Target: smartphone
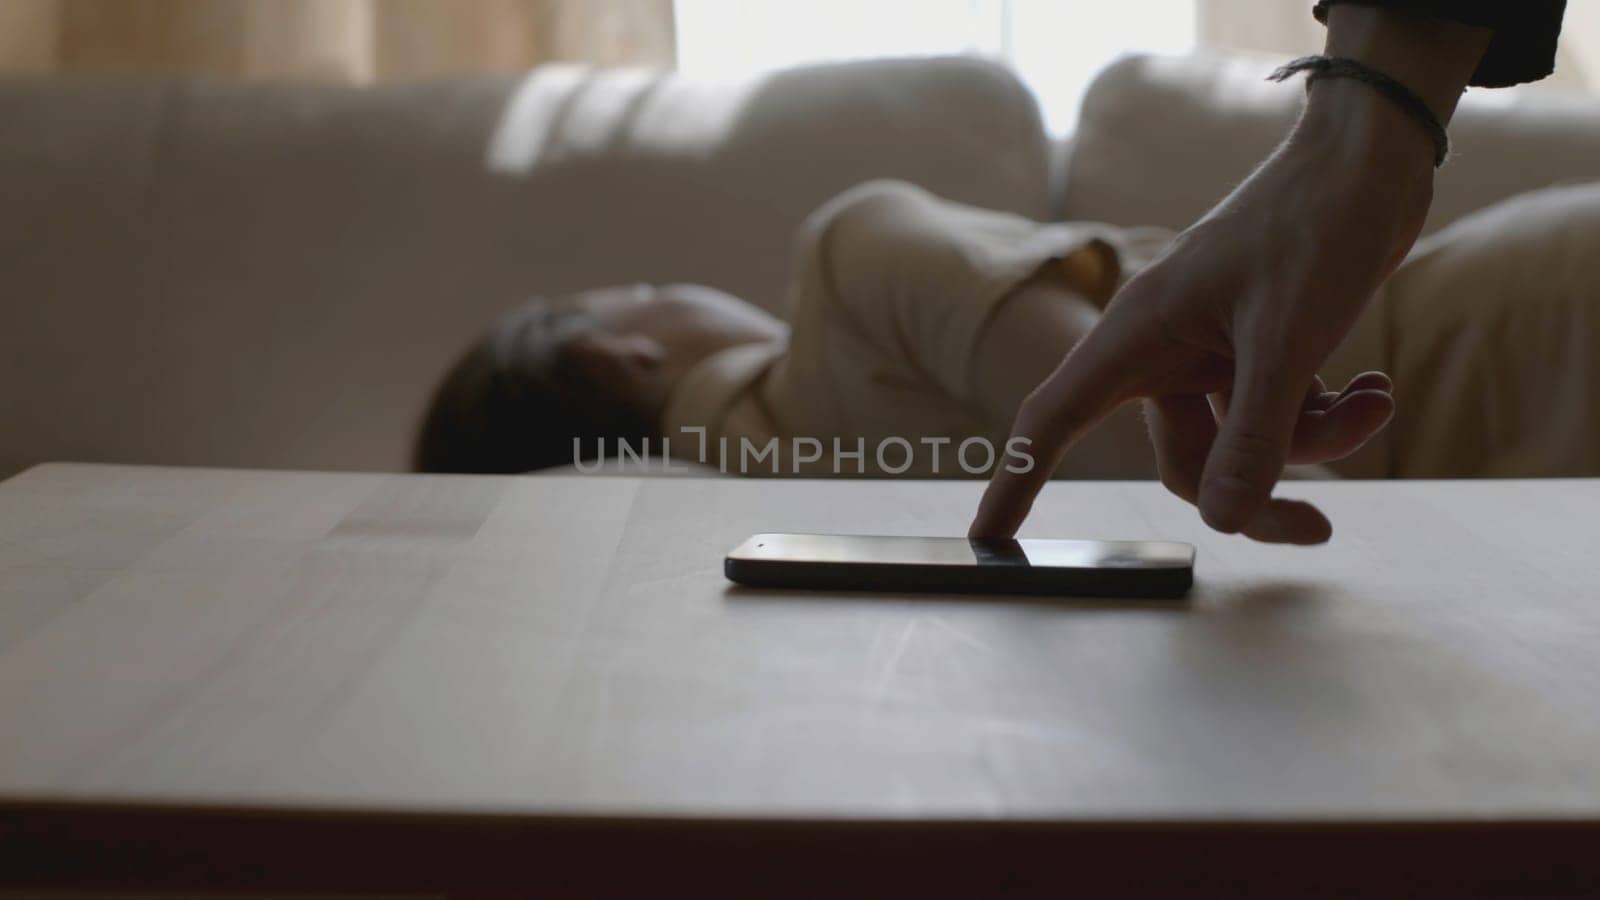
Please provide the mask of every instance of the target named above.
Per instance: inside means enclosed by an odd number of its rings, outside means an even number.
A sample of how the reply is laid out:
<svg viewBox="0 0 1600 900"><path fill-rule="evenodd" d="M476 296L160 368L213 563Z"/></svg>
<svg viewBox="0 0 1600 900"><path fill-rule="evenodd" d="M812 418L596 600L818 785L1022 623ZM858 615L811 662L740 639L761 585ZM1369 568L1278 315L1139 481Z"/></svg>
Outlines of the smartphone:
<svg viewBox="0 0 1600 900"><path fill-rule="evenodd" d="M727 579L747 586L831 590L985 593L1015 593L1039 595L1170 598L1184 595L1193 583L1194 546L1179 542L1016 539L980 540L961 538L768 533L755 535L726 555L724 569Z"/></svg>

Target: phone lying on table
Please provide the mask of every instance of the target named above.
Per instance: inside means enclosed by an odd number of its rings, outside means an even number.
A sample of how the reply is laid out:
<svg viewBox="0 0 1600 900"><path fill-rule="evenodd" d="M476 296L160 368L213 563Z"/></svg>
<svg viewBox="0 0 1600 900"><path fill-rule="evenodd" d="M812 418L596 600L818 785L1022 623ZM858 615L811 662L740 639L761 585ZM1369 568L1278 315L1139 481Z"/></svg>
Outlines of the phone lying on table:
<svg viewBox="0 0 1600 900"><path fill-rule="evenodd" d="M727 579L747 586L833 590L945 592L1128 597L1179 597L1192 587L1195 547L1179 542L1018 539L983 540L960 538L769 533L754 535L726 556L724 569Z"/></svg>

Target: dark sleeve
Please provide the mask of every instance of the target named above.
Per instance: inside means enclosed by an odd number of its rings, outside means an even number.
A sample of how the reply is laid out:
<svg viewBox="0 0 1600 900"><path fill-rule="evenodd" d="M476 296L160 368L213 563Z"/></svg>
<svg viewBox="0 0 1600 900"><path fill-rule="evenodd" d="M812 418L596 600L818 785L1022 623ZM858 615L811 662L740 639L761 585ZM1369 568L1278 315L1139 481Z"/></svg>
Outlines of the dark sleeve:
<svg viewBox="0 0 1600 900"><path fill-rule="evenodd" d="M1474 86L1501 87L1541 79L1552 72L1566 0L1318 0L1313 8L1316 19L1325 22L1328 9L1335 2L1356 2L1493 29L1494 33L1487 51L1469 83Z"/></svg>

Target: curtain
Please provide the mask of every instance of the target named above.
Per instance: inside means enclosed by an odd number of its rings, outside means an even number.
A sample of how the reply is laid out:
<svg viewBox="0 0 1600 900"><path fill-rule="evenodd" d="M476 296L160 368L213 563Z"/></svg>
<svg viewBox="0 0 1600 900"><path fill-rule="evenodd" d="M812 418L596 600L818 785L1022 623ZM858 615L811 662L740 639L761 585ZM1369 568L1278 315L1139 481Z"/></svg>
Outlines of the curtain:
<svg viewBox="0 0 1600 900"><path fill-rule="evenodd" d="M542 62L571 60L603 64L672 65L674 56L672 0L0 0L0 72L173 72L257 79L313 79L358 83L431 77L461 72L516 71Z"/></svg>
<svg viewBox="0 0 1600 900"><path fill-rule="evenodd" d="M1302 55L1319 52L1323 44L1324 34L1322 26L1311 16L1311 0L1197 0L1197 41L1204 46L1260 51L1284 55Z"/></svg>
<svg viewBox="0 0 1600 900"><path fill-rule="evenodd" d="M1310 16L1311 0L1196 0L1199 43L1212 46L1264 51L1286 55L1302 55L1321 51L1324 31ZM1600 92L1600 3L1595 0L1569 0L1554 72L1549 78L1521 90Z"/></svg>

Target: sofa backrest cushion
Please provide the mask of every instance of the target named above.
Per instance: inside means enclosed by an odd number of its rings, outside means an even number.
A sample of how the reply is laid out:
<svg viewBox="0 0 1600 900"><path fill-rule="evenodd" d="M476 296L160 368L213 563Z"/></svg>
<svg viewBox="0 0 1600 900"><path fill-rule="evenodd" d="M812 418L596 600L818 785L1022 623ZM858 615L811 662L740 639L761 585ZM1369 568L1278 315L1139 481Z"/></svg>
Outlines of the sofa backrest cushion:
<svg viewBox="0 0 1600 900"><path fill-rule="evenodd" d="M1048 146L1033 98L1005 69L971 59L931 59L843 64L785 71L743 84L713 85L657 73L546 67L519 79L488 77L372 88L246 84L166 79L0 80L0 342L0 477L39 461L60 459L266 467L392 469L404 466L413 428L431 387L458 351L495 316L530 294L633 281L710 283L776 310L781 300L792 229L812 208L849 185L879 176L907 179L954 198L1043 218L1048 214Z"/></svg>
<svg viewBox="0 0 1600 900"><path fill-rule="evenodd" d="M1264 77L1280 59L1199 54L1185 57L1128 56L1102 71L1087 92L1067 165L1064 196L1056 217L1182 228L1193 222L1240 181L1284 138L1304 99L1303 82L1270 83ZM1584 97L1533 93L1522 95L1475 89L1466 96L1450 128L1455 155L1439 173L1428 231L1511 195L1559 183L1600 178L1600 101Z"/></svg>

